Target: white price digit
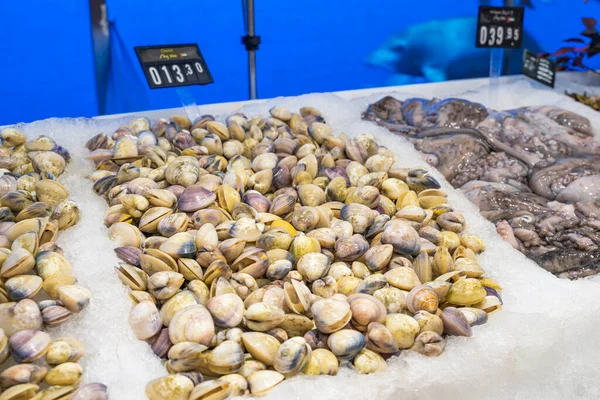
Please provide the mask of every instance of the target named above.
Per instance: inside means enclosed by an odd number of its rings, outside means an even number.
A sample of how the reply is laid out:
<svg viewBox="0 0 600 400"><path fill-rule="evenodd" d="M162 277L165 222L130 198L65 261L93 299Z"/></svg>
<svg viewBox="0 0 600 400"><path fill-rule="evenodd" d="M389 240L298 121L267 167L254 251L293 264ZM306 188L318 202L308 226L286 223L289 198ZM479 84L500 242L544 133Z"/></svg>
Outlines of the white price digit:
<svg viewBox="0 0 600 400"><path fill-rule="evenodd" d="M199 73L203 73L203 69L201 64L199 62L195 62L195 67L198 72Z"/></svg>
<svg viewBox="0 0 600 400"><path fill-rule="evenodd" d="M497 29L497 34L496 43L499 47L503 42L504 36L504 28L501 26L500 25Z"/></svg>
<svg viewBox="0 0 600 400"><path fill-rule="evenodd" d="M162 80L158 71L155 67L149 67L148 71L150 74L151 78L155 85L157 85L157 86L162 84Z"/></svg>
<svg viewBox="0 0 600 400"><path fill-rule="evenodd" d="M184 77L180 68L178 65L174 64L173 66L172 64L172 68L175 73L175 79L180 83L184 83L185 81L185 77Z"/></svg>
<svg viewBox="0 0 600 400"><path fill-rule="evenodd" d="M486 26L481 26L480 28L479 41L481 45L485 45L485 44L487 40L488 30Z"/></svg>
<svg viewBox="0 0 600 400"><path fill-rule="evenodd" d="M162 66L161 70L162 69L168 81L168 83L173 83L173 81L170 75L168 68L166 66Z"/></svg>
<svg viewBox="0 0 600 400"><path fill-rule="evenodd" d="M190 65L191 64L185 64L186 74L187 75L193 75L194 73Z"/></svg>
<svg viewBox="0 0 600 400"><path fill-rule="evenodd" d="M507 33L506 38L507 40L511 40L512 38L512 28L510 27L507 28Z"/></svg>
<svg viewBox="0 0 600 400"><path fill-rule="evenodd" d="M488 45L490 46L494 45L496 38L496 27L492 26L489 31L490 35L489 36Z"/></svg>
<svg viewBox="0 0 600 400"><path fill-rule="evenodd" d="M514 31L514 40L517 41L519 40L520 34L520 30L517 28L515 28Z"/></svg>

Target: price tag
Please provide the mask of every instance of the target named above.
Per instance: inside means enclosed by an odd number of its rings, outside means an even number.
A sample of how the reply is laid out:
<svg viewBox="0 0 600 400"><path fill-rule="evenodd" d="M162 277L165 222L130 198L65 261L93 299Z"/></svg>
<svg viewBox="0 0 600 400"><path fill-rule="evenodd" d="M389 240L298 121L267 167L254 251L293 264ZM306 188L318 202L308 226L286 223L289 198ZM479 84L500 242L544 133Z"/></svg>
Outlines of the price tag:
<svg viewBox="0 0 600 400"><path fill-rule="evenodd" d="M479 6L477 29L476 47L481 48L521 48L522 44L524 9L523 7L501 7Z"/></svg>
<svg viewBox="0 0 600 400"><path fill-rule="evenodd" d="M547 59L539 57L535 54L525 49L523 57L522 73L527 76L547 86L554 88L556 71L556 67L555 63Z"/></svg>
<svg viewBox="0 0 600 400"><path fill-rule="evenodd" d="M136 46L135 50L149 85L151 89L192 85L202 85L209 84L214 82L197 44L187 44L185 45L145 46Z"/></svg>

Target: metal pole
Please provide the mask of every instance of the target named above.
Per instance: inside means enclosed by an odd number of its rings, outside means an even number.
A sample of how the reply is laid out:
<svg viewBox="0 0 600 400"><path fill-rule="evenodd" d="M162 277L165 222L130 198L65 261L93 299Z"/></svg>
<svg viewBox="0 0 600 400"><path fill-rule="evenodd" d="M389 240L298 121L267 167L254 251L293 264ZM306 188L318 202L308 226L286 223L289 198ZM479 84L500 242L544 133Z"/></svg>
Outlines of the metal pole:
<svg viewBox="0 0 600 400"><path fill-rule="evenodd" d="M249 94L251 100L257 99L256 67L256 50L249 50L248 53L249 77ZM255 29L254 6L254 0L247 0L247 4L248 8L247 13L247 20L248 36L253 37L255 36Z"/></svg>

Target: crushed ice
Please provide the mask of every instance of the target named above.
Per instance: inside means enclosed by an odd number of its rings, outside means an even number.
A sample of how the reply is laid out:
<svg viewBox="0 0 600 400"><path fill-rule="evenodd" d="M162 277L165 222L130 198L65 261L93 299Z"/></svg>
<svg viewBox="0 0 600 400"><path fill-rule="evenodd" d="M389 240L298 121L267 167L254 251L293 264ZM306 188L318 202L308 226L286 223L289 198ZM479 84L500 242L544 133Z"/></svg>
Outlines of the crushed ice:
<svg viewBox="0 0 600 400"><path fill-rule="evenodd" d="M316 399L445 399L591 399L600 397L600 341L595 337L600 328L600 288L594 280L566 281L555 278L499 238L492 224L479 215L477 208L435 171L436 178L442 183L452 205L465 215L470 231L482 237L488 249L478 259L488 275L503 286L504 309L490 316L487 324L475 327L473 338L451 338L445 351L440 357L430 358L408 351L390 361L386 372L365 377L347 369L341 369L338 377L314 377L300 376L285 381L268 394L268 398L277 399L305 398ZM94 297L86 310L52 332L53 337L73 335L83 341L87 352L81 362L85 372L84 383L101 382L107 385L112 400L145 399L144 386L149 380L167 374L147 344L136 339L128 327L127 318L131 303L113 268L117 261L102 221L107 204L93 192L87 176L94 168L86 159L85 141L99 132L111 133L123 120L50 119L19 127L29 136L48 135L70 151L72 160L61 180L81 209L82 215L79 223L61 234L60 241L79 281L92 290ZM382 128L361 119L361 113L369 103L381 98L383 94L348 101L334 95L322 94L275 99L245 107L241 110L248 115L266 114L270 106L281 105L295 111L300 107L309 105L320 109L336 134L342 132L352 136L368 132L375 135L379 142L396 152L398 166L426 165L410 143ZM496 99L501 108L514 108L529 105L558 105L592 119L596 137L600 139L600 119L597 112L564 96L534 87L527 81L518 79L501 86ZM401 93L385 92L401 99L417 96L428 97L460 97L485 103L489 93L485 86L475 91L461 92ZM202 113L211 113L211 105L200 108Z"/></svg>

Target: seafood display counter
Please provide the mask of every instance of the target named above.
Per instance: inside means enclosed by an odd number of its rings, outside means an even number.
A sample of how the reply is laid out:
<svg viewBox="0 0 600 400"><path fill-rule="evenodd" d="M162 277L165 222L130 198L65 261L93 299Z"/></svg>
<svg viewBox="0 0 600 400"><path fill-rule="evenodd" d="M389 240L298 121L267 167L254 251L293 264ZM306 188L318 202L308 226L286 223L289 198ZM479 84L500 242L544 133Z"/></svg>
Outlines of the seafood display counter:
<svg viewBox="0 0 600 400"><path fill-rule="evenodd" d="M597 140L600 124L596 112L559 93L535 87L521 78L504 78L499 86L476 80L200 106L201 119L189 121L181 108L91 119L54 119L2 128L0 235L0 399L220 399L239 396L324 399L403 398L598 398L600 345L593 335L600 326L600 291L595 277L597 244Z"/></svg>

